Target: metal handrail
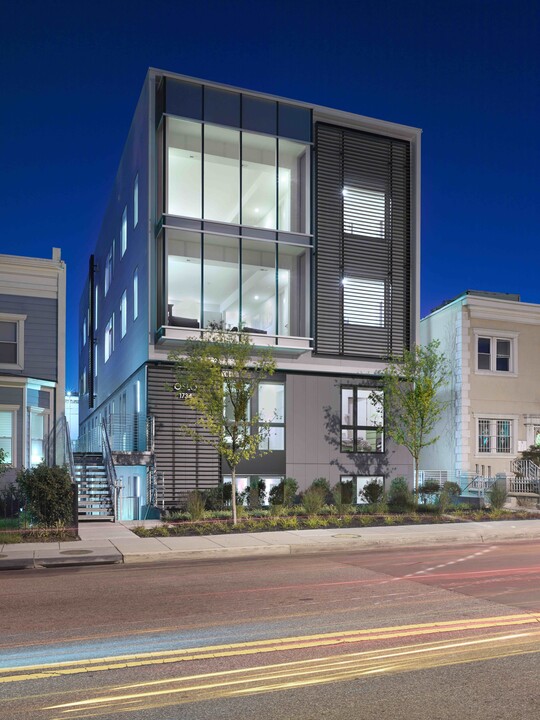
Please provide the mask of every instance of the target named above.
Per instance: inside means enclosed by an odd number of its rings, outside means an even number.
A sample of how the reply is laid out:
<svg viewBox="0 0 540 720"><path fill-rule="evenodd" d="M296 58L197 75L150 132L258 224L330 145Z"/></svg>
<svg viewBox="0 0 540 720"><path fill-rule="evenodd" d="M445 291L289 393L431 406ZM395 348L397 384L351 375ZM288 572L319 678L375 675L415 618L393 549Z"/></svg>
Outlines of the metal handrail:
<svg viewBox="0 0 540 720"><path fill-rule="evenodd" d="M525 459L514 459L511 464L512 471L516 474L524 478L529 478L535 480L540 480L540 467L531 460Z"/></svg>
<svg viewBox="0 0 540 720"><path fill-rule="evenodd" d="M62 415L60 420L64 422L61 423L66 447L66 451L68 462L69 471L73 482L75 482L74 477L75 479L74 461L70 431L69 424L65 415Z"/></svg>
<svg viewBox="0 0 540 720"><path fill-rule="evenodd" d="M107 481L111 495L113 506L113 519L115 523L118 519L118 514L119 496L121 488L117 478L111 447L105 423L102 418L101 424L102 444L103 457L107 475Z"/></svg>

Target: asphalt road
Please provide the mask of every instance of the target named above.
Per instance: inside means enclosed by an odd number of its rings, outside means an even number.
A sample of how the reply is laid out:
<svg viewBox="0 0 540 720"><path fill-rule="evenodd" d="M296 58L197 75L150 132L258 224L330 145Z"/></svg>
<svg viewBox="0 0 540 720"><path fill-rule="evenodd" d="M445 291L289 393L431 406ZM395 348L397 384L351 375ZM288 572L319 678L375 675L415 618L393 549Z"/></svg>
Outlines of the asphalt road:
<svg viewBox="0 0 540 720"><path fill-rule="evenodd" d="M0 718L7 720L77 718L144 720L207 720L355 718L400 719L474 718L519 720L540 717L540 543L518 542L509 544L359 551L345 554L205 562L4 572L0 574Z"/></svg>

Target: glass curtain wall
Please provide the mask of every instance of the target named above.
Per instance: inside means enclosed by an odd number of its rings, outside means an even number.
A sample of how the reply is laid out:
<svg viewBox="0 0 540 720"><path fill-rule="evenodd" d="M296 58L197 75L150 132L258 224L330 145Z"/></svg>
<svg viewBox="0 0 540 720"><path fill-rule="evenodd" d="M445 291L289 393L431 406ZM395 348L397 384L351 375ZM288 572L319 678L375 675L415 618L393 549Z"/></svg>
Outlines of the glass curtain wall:
<svg viewBox="0 0 540 720"><path fill-rule="evenodd" d="M309 233L309 167L310 145L270 136L168 117L166 121L167 148L166 153L167 192L166 213L173 215L289 232Z"/></svg>
<svg viewBox="0 0 540 720"><path fill-rule="evenodd" d="M240 324L254 334L308 337L307 321L309 302L309 273L311 248L267 241L261 241L178 230L167 230L167 325L190 328L208 327L212 324L221 324L227 329L239 328Z"/></svg>

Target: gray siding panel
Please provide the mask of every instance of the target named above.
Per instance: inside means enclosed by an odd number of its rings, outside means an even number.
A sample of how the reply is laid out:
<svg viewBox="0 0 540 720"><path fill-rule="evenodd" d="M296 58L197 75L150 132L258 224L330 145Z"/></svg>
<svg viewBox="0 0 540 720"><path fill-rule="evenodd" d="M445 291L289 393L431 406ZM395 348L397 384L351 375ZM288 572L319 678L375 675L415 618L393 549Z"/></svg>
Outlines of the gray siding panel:
<svg viewBox="0 0 540 720"><path fill-rule="evenodd" d="M5 295L0 295L0 313L22 314L27 316L24 326L24 370L10 370L8 374L53 381L57 381L57 347L58 307L56 299Z"/></svg>
<svg viewBox="0 0 540 720"><path fill-rule="evenodd" d="M169 506L178 504L193 489L208 489L217 485L221 477L221 464L219 455L212 447L203 443L197 443L179 431L181 424L194 424L195 413L165 387L174 383L172 367L165 365L149 365L147 370L148 394L148 415L155 417L155 453L157 470L165 475L165 503Z"/></svg>

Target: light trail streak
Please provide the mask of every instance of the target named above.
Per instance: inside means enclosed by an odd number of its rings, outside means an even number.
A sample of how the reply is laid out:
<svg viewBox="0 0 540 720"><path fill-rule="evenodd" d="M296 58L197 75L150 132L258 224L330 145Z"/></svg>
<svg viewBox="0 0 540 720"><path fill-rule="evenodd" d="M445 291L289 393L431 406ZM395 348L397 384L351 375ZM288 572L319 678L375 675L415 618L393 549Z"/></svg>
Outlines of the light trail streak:
<svg viewBox="0 0 540 720"><path fill-rule="evenodd" d="M164 664L238 656L335 646L363 642L375 642L392 639L422 636L426 635L511 627L534 624L540 622L540 615L517 614L513 615L418 624L381 628L346 631L236 643L125 655L6 668L0 669L0 683L18 682L91 672L105 671Z"/></svg>
<svg viewBox="0 0 540 720"><path fill-rule="evenodd" d="M347 681L372 675L428 669L435 667L489 660L519 654L538 652L538 638L540 631L477 639L392 648L382 651L373 650L336 656L210 673L166 680L170 684L175 683L179 686L140 692L114 694L61 704L47 706L42 709L60 711L62 717L92 717L107 714L110 709L116 714L151 708L182 704L227 697L239 697L263 693L295 689L312 685ZM157 683L140 683L126 688L148 687ZM119 692L125 688L113 688Z"/></svg>

